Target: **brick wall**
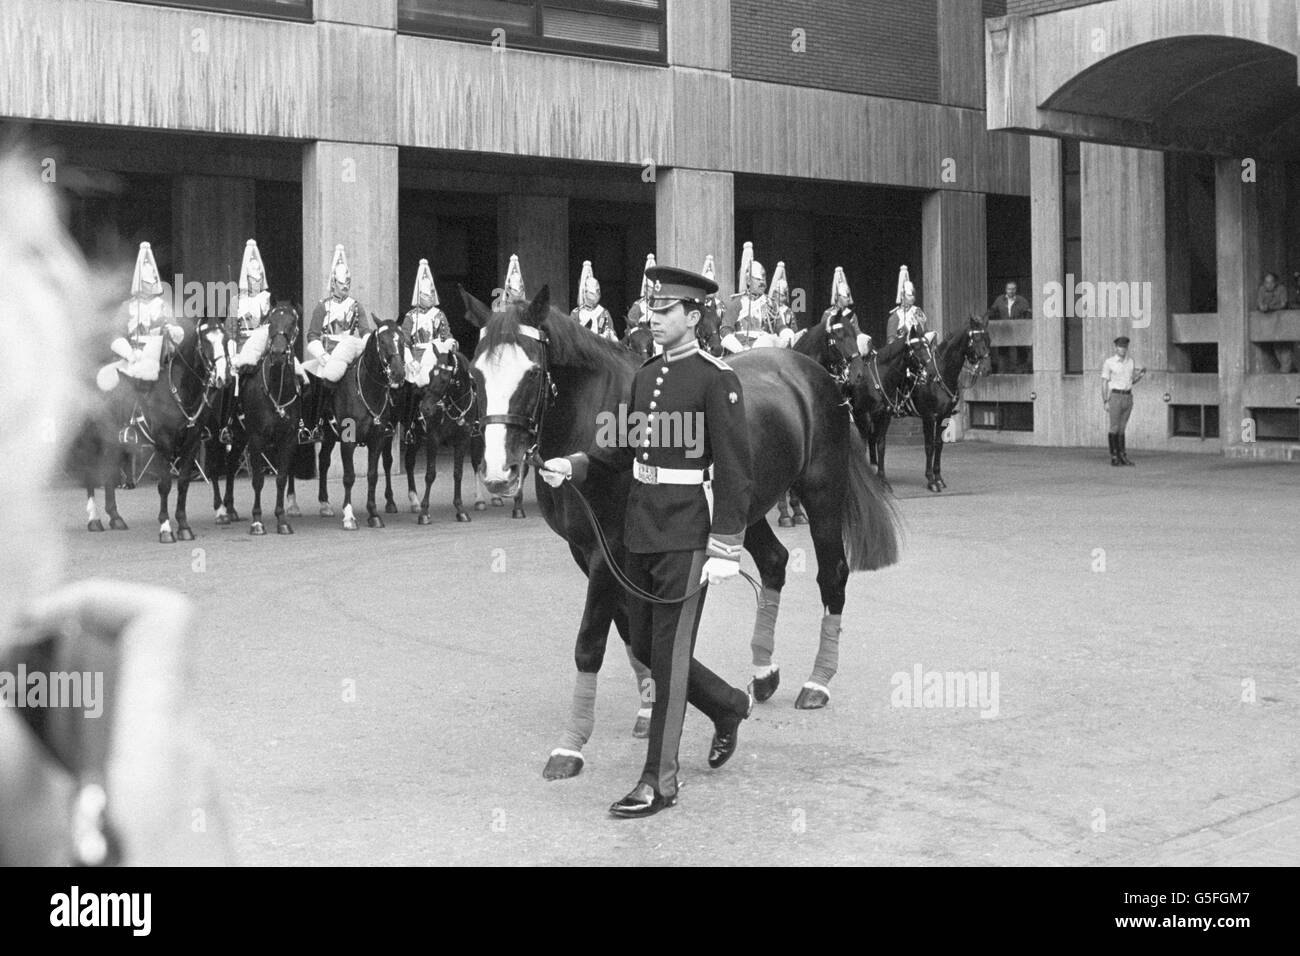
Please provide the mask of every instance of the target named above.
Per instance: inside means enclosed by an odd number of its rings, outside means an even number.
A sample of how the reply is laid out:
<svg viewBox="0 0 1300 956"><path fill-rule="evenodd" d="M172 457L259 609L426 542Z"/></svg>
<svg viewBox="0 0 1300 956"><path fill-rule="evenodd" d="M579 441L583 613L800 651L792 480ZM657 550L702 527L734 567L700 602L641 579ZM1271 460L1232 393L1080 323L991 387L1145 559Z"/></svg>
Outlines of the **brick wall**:
<svg viewBox="0 0 1300 956"><path fill-rule="evenodd" d="M938 100L937 0L874 0L868 5L859 0L732 0L732 72L736 77L904 99L934 102ZM793 29L806 30L806 52L797 53L791 50Z"/></svg>

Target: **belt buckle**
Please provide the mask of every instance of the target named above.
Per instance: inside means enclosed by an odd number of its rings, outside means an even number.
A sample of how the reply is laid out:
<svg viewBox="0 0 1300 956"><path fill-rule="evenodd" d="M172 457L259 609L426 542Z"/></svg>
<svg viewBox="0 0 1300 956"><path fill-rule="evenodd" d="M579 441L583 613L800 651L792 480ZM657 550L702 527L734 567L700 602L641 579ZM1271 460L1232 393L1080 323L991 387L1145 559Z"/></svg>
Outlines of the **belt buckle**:
<svg viewBox="0 0 1300 956"><path fill-rule="evenodd" d="M657 466L651 466L638 462L634 463L635 475L636 479L645 484L657 484Z"/></svg>

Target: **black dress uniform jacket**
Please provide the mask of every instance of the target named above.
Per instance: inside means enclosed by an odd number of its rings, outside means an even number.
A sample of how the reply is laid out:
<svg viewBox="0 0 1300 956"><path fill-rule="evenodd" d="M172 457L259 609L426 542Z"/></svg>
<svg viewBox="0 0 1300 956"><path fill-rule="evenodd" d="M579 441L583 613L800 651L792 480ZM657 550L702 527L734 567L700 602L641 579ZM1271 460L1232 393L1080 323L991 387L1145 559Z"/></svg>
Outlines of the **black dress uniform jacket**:
<svg viewBox="0 0 1300 956"><path fill-rule="evenodd" d="M629 419L635 423L642 416L656 416L641 442L633 445L630 429L628 443L571 455L574 481L585 482L589 472L616 473L633 467L633 463L672 469L712 469L713 518L702 485L647 484L633 479L626 511L624 542L629 552L645 554L706 549L709 556L738 560L747 524L752 491L752 466L742 388L736 374L725 362L705 353L694 340L647 361L636 373L630 390ZM690 415L695 430L691 435L693 448L685 446L681 429L652 425L671 413L675 425ZM675 435L679 440L666 447L656 442L657 437L666 442Z"/></svg>

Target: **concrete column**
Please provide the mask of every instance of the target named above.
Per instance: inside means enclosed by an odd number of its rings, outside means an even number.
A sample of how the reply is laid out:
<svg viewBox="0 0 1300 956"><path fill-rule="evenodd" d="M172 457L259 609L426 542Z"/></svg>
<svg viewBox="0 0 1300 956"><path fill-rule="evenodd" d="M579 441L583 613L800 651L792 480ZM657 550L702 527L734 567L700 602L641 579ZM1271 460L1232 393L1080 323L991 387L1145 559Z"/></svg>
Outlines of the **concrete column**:
<svg viewBox="0 0 1300 956"><path fill-rule="evenodd" d="M1061 424L1064 420L1065 402L1062 384L1064 332L1063 315L1047 316L1044 303L1052 283L1063 284L1063 246L1062 161L1060 140L1042 137L1030 137L1031 226L1031 258L1032 288L1027 290L1033 317L1034 420L1036 441L1052 445L1066 444Z"/></svg>
<svg viewBox="0 0 1300 956"><path fill-rule="evenodd" d="M1220 428L1224 450L1243 445L1241 421L1248 416L1243 393L1249 363L1248 318L1260 268L1260 221L1258 183L1243 183L1240 160L1233 158L1215 159L1216 244L1219 341Z"/></svg>
<svg viewBox="0 0 1300 956"><path fill-rule="evenodd" d="M184 276L184 282L238 282L245 241L255 237L255 183L253 179L209 176L176 176L172 182L174 270ZM178 280L166 275L165 281L174 282Z"/></svg>
<svg viewBox="0 0 1300 956"><path fill-rule="evenodd" d="M681 168L658 170L656 184L656 261L698 271L708 253L714 256L718 280L723 296L734 293L737 265L734 260L734 174ZM760 259L770 271L774 263Z"/></svg>
<svg viewBox="0 0 1300 956"><path fill-rule="evenodd" d="M511 254L519 256L527 296L532 299L543 286L549 285L551 303L566 313L573 307L570 292L569 257L569 213L568 198L562 197L519 195L503 195L498 200L498 283L503 282Z"/></svg>
<svg viewBox="0 0 1300 956"><path fill-rule="evenodd" d="M923 203L922 241L923 253L920 304L931 323L931 328L944 332L955 327L970 315L982 315L987 304L986 208L984 194L942 190L929 193Z"/></svg>
<svg viewBox="0 0 1300 956"><path fill-rule="evenodd" d="M397 283L398 265L398 151L396 147L321 141L304 146L303 177L303 296L305 320L327 292L329 267L335 244L344 244L353 278L351 291L357 300L382 320L397 317L401 300Z"/></svg>

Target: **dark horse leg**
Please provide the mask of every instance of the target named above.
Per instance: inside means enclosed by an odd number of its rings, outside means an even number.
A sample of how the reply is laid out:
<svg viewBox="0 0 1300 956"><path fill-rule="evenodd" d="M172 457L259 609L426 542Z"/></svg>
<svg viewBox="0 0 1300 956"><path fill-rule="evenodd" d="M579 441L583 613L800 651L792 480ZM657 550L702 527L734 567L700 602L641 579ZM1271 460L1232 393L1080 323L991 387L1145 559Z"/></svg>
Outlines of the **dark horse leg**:
<svg viewBox="0 0 1300 956"><path fill-rule="evenodd" d="M946 489L946 483L943 479L941 471L941 462L944 445L943 439L944 423L942 419L936 419L936 440L934 458L934 477L936 482L941 490Z"/></svg>
<svg viewBox="0 0 1300 956"><path fill-rule="evenodd" d="M165 466L159 469L159 476L157 487L159 498L159 543L175 543L177 539L171 527L168 500L171 492L172 476L169 468Z"/></svg>
<svg viewBox="0 0 1300 956"><path fill-rule="evenodd" d="M265 535L265 529L262 520L262 507L261 500L265 477L265 471L262 460L261 448L255 448L250 442L249 449L249 466L254 498L250 527L250 534L257 536Z"/></svg>
<svg viewBox="0 0 1300 956"><path fill-rule="evenodd" d="M335 445L333 435L327 432L320 444L318 455L318 477L319 481L318 490L319 513L321 517L332 517L336 514L329 501L327 481L329 465Z"/></svg>
<svg viewBox="0 0 1300 956"><path fill-rule="evenodd" d="M388 460L391 465L391 438L383 438L381 425L376 421L371 427L371 433L366 443L367 453L367 500L368 526L372 528L384 528L385 524L377 509L376 500L376 492L379 476L380 461L384 448L388 449ZM396 506L391 501L391 485L389 491L389 502L392 506L392 511L396 513ZM350 504L350 486L348 500Z"/></svg>
<svg viewBox="0 0 1300 956"><path fill-rule="evenodd" d="M937 477L937 469L938 453L936 448L942 437L939 431L939 421L936 415L930 413L923 417L922 422L925 441L926 463L926 473L927 489L936 494L942 490Z"/></svg>
<svg viewBox="0 0 1300 956"><path fill-rule="evenodd" d="M408 500L411 513L419 514L427 513L427 502L422 508L421 501L417 492L415 477L415 469L418 452L422 442L414 441L406 441L406 435L404 431L402 450L403 463L407 478L408 488ZM419 521L421 525L429 522Z"/></svg>
<svg viewBox="0 0 1300 956"><path fill-rule="evenodd" d="M559 746L552 750L543 773L545 780L567 779L580 774L585 762L582 751L594 728L595 703L598 672L603 662L611 620L615 623L626 645L629 638L621 588L614 580L602 555L598 551L588 555L571 544L570 549L577 564L589 578L584 611L575 646L576 682L569 721ZM638 670L638 690L650 686L640 681L649 679L649 669L633 663ZM648 712L645 729L648 734ZM642 722L638 713L637 727Z"/></svg>
<svg viewBox="0 0 1300 956"><path fill-rule="evenodd" d="M892 487L886 476L885 469L885 455L887 434L892 417L891 413L887 411L877 412L871 416L871 437L870 446L872 453L871 458L876 467L877 476L886 489L892 492Z"/></svg>
<svg viewBox="0 0 1300 956"><path fill-rule="evenodd" d="M358 526L355 517L351 501L352 491L355 482L354 455L356 443L343 441L340 445L340 454L343 472L344 500L342 513L343 517L342 525L344 530L357 530Z"/></svg>
<svg viewBox="0 0 1300 956"><path fill-rule="evenodd" d="M380 447L385 478L385 513L392 514L398 513L398 508L395 501L392 483L392 470L394 458L393 451L394 435L380 439Z"/></svg>
<svg viewBox="0 0 1300 956"><path fill-rule="evenodd" d="M523 491L525 487L528 474L528 465L526 461L523 465L519 488L514 498L512 513L512 518L519 519L526 518L526 514L523 507Z"/></svg>
<svg viewBox="0 0 1300 956"><path fill-rule="evenodd" d="M806 500L811 519L811 529L818 568L817 579L823 605L823 610L818 649L811 675L799 692L795 705L797 709L819 709L829 702L828 684L838 669L839 638L849 570L844 548L843 513L845 495L854 493L850 488L829 483L824 488L808 490ZM848 454L855 454L851 444Z"/></svg>
<svg viewBox="0 0 1300 956"><path fill-rule="evenodd" d="M793 527L795 523L790 513L789 500L793 497L788 490L781 494L777 503L779 515L778 520L778 525L783 528L788 528Z"/></svg>
<svg viewBox="0 0 1300 956"><path fill-rule="evenodd" d="M187 497L192 473L195 467L196 453L197 449L192 447L190 451L182 456L178 462L180 473L176 483L177 495L175 514L177 526L176 536L178 540L189 541L194 539L194 534L187 518Z"/></svg>
<svg viewBox="0 0 1300 956"><path fill-rule="evenodd" d="M471 520L463 505L462 492L462 484L464 465L468 442L467 431L464 427L458 429L457 433L453 441L453 503L457 522L467 522Z"/></svg>
<svg viewBox="0 0 1300 956"><path fill-rule="evenodd" d="M755 560L762 584L761 601L757 614L751 639L752 660L754 668L754 696L757 701L765 701L773 695L779 685L779 668L772 664L776 624L789 555L788 551L776 537L765 516L749 526L745 533L744 547Z"/></svg>
<svg viewBox="0 0 1300 956"><path fill-rule="evenodd" d="M424 494L419 503L419 524L426 525L431 523L429 508L432 487L436 478L436 459L439 445L438 436L435 429L427 427L423 444L425 455ZM415 456L414 450L417 446L411 445L411 467L413 472ZM412 487L414 487L414 478L412 473L411 479Z"/></svg>

